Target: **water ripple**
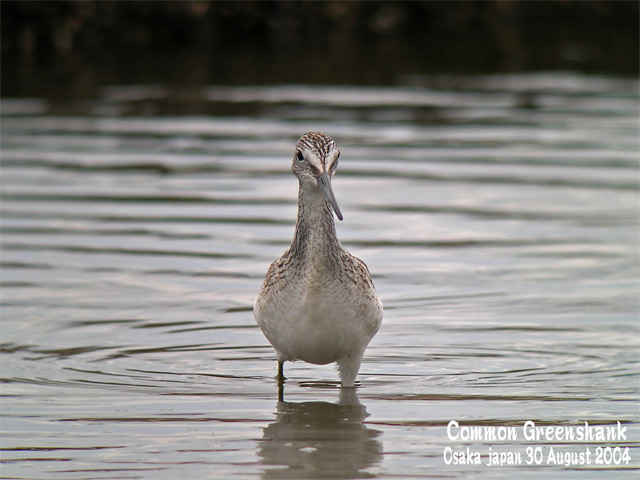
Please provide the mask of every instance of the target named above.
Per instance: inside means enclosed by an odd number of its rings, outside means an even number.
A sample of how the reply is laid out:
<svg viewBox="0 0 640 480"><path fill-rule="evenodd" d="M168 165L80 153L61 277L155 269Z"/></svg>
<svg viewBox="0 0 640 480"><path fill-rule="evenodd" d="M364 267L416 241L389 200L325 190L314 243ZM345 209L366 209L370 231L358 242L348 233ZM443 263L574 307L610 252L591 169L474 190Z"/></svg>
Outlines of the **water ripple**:
<svg viewBox="0 0 640 480"><path fill-rule="evenodd" d="M406 77L407 86L378 88L291 85L242 87L213 86L187 93L212 115L147 115L140 105L173 101L174 89L162 85L110 86L99 98L62 109L41 99L2 99L1 254L3 459L7 476L37 478L222 476L273 477L286 472L297 478L311 460L352 473L345 465L360 465L360 476L516 476L522 468L489 469L443 465L448 420L487 426L520 426L528 419L541 426L620 423L629 429L629 440L614 445L629 448L636 464L640 432L637 348L639 218L637 80L572 74L529 73L508 75ZM275 355L252 318L252 305L268 265L289 245L295 224L297 183L290 170L294 142L305 130L323 130L335 137L343 152L333 186L346 218L335 226L344 245L367 262L385 307L384 325L367 350L355 393L341 391L334 367L287 362L285 391L278 392ZM635 479L631 464L604 469L547 467L527 474L597 478L606 473Z"/></svg>

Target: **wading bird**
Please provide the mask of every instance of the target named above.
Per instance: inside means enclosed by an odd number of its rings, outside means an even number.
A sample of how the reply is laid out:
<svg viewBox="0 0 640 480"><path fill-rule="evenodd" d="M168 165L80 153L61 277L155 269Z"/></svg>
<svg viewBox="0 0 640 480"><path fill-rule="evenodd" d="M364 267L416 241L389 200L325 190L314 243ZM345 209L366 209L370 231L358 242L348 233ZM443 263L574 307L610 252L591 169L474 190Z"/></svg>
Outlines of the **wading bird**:
<svg viewBox="0 0 640 480"><path fill-rule="evenodd" d="M364 262L350 254L337 240L333 215L343 218L331 186L331 181L336 171L340 152L333 139L321 132L308 132L297 141L291 169L299 180L298 211L294 237L290 246L281 257L271 264L254 305L254 316L263 333L275 349L278 366L278 379L281 385L284 380L283 366L286 361L300 360L314 364L337 363L342 385L353 388L365 349L380 327L383 311L382 304L377 295L367 267Z"/></svg>

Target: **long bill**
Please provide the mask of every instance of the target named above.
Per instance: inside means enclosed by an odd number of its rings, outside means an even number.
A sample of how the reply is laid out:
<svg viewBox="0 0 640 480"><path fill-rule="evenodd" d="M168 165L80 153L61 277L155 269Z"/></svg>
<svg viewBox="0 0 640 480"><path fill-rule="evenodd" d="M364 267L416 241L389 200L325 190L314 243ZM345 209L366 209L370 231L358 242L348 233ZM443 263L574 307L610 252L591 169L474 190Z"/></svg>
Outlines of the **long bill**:
<svg viewBox="0 0 640 480"><path fill-rule="evenodd" d="M317 179L317 182L319 187L329 202L336 215L338 219L342 221L343 217L334 194L332 190L331 183L331 178L327 172L323 172Z"/></svg>

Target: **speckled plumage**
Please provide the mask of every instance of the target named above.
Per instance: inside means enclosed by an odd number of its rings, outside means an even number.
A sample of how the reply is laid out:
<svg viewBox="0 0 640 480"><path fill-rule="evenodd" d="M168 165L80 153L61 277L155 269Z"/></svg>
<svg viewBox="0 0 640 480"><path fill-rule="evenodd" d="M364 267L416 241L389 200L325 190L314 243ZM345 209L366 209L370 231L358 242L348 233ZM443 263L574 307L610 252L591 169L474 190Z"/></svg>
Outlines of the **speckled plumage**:
<svg viewBox="0 0 640 480"><path fill-rule="evenodd" d="M254 315L259 326L276 351L280 378L284 361L302 360L316 365L337 362L343 386L353 386L366 347L380 327L383 310L365 264L342 247L336 236L333 212L341 219L341 214L331 188L330 181L336 171L339 149L331 137L319 132L311 132L302 136L297 142L292 168L299 180L298 215L294 237L291 245L280 258L271 264L254 306Z"/></svg>

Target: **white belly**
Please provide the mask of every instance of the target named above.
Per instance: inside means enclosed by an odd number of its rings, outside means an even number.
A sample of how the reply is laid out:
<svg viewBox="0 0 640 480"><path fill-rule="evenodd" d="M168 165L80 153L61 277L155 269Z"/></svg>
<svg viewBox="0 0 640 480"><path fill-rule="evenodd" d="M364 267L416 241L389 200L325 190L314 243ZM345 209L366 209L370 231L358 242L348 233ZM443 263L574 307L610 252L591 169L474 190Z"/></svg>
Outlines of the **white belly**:
<svg viewBox="0 0 640 480"><path fill-rule="evenodd" d="M330 291L307 290L306 292L284 292L276 298L271 297L269 302L262 302L260 296L256 301L254 312L257 322L267 338L284 360L301 360L315 364L326 364L353 354L360 355L378 330L382 316L382 306L376 297L367 302L354 301L352 296Z"/></svg>

